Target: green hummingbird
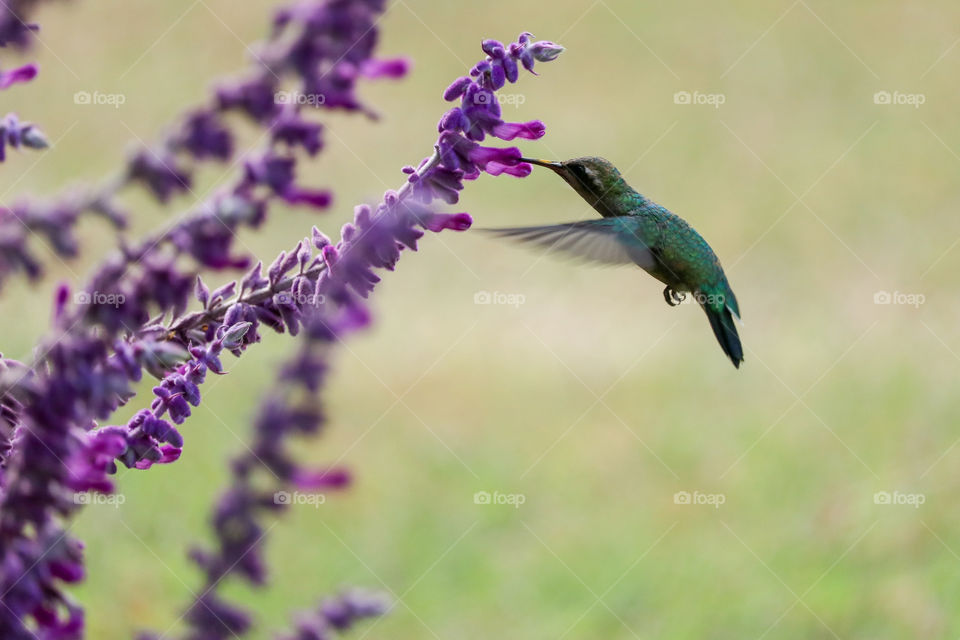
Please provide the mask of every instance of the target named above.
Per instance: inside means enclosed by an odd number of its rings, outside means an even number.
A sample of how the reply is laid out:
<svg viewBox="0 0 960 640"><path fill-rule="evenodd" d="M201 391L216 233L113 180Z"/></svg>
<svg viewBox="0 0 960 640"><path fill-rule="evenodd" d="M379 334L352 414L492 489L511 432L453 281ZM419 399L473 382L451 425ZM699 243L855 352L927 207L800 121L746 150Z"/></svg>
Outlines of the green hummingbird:
<svg viewBox="0 0 960 640"><path fill-rule="evenodd" d="M723 350L737 368L743 360L743 350L733 318L740 318L738 303L717 257L703 237L681 218L631 188L613 164L600 157L583 157L561 162L522 158L521 161L551 169L560 176L604 218L553 225L486 230L497 235L535 244L543 248L564 252L586 260L614 265L635 264L666 285L663 294L670 307L680 304L690 292L705 312L715 336Z"/></svg>

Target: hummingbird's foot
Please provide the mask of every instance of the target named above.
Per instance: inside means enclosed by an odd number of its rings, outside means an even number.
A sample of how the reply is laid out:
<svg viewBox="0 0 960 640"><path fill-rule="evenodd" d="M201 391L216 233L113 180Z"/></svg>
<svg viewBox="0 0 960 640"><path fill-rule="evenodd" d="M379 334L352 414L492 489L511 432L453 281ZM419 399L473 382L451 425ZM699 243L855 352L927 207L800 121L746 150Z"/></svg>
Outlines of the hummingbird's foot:
<svg viewBox="0 0 960 640"><path fill-rule="evenodd" d="M665 301L671 306L677 306L686 299L686 293L679 293L668 285L663 292Z"/></svg>

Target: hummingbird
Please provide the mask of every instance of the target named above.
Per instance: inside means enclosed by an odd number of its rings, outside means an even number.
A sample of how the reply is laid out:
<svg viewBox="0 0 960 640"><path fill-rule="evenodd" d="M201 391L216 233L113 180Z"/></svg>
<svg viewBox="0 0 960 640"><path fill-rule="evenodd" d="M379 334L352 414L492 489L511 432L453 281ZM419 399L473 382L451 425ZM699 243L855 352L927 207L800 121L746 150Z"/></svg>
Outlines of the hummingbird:
<svg viewBox="0 0 960 640"><path fill-rule="evenodd" d="M561 162L522 158L522 162L550 169L566 181L603 218L553 225L492 229L486 231L504 237L533 244L551 251L559 251L588 261L616 265L637 265L665 285L663 296L668 305L675 306L684 301L688 292L705 312L715 336L724 352L737 369L743 360L743 350L733 318L740 318L738 303L716 255L705 239L683 219L633 189L612 163L600 157L582 157Z"/></svg>

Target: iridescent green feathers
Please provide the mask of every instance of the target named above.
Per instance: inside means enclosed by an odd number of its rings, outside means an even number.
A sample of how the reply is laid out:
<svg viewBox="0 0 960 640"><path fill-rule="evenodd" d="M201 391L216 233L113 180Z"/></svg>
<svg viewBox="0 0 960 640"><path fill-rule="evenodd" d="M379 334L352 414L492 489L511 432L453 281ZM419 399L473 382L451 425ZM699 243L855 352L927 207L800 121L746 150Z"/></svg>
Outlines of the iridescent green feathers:
<svg viewBox="0 0 960 640"><path fill-rule="evenodd" d="M559 175L602 215L603 219L554 225L487 230L492 233L585 260L606 264L635 264L666 285L665 298L672 305L689 291L706 312L715 336L726 354L737 368L743 360L743 351L733 318L739 318L739 306L717 257L707 242L684 220L632 189L612 164L601 158L586 157L563 162L522 159L533 164L549 168Z"/></svg>

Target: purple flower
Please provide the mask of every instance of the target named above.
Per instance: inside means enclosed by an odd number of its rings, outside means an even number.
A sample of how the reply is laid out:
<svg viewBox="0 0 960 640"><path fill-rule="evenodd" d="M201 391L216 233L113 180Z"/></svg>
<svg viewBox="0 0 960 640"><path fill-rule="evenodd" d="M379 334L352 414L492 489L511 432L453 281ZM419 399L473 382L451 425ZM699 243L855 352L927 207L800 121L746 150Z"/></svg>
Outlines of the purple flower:
<svg viewBox="0 0 960 640"><path fill-rule="evenodd" d="M233 134L217 114L209 111L198 111L189 116L175 142L187 151L197 159L214 158L223 161L229 160L232 156L234 147Z"/></svg>
<svg viewBox="0 0 960 640"><path fill-rule="evenodd" d="M520 165L521 152L517 147L503 148L482 146L476 143L450 131L442 131L439 141L440 153L445 166L463 171L465 179L472 179L478 176L480 171L485 171L493 175L498 175ZM514 172L513 175L528 175L529 169L526 173Z"/></svg>
<svg viewBox="0 0 960 640"><path fill-rule="evenodd" d="M106 475L114 471L114 460L123 453L126 448L126 441L122 434L109 430L99 430L90 434L83 434L86 442L78 448L69 465L71 475L68 483L69 487L78 492L89 491L108 493L113 490L113 484Z"/></svg>
<svg viewBox="0 0 960 640"><path fill-rule="evenodd" d="M408 73L411 65L409 60L405 58L398 58L387 60L369 60L364 62L360 68L360 73L367 78L374 79L385 77L396 79L401 78Z"/></svg>
<svg viewBox="0 0 960 640"><path fill-rule="evenodd" d="M494 126L491 132L494 136L503 140L508 141L518 138L528 139L533 140L538 139L545 134L545 126L540 120L534 120L523 123L512 123L502 122Z"/></svg>
<svg viewBox="0 0 960 640"><path fill-rule="evenodd" d="M31 81L38 73L38 67L34 64L29 64L6 71L0 70L0 90L6 89L16 83Z"/></svg>
<svg viewBox="0 0 960 640"><path fill-rule="evenodd" d="M32 2L20 0L5 0L0 7L0 47L11 45L17 48L26 48L32 34L39 30L38 25L26 22L26 14Z"/></svg>
<svg viewBox="0 0 960 640"><path fill-rule="evenodd" d="M246 256L235 255L232 251L236 233L233 226L215 215L200 217L177 226L170 234L172 240L180 250L192 256L200 265L215 269L243 269L249 265L250 259ZM255 211L250 215L256 215Z"/></svg>
<svg viewBox="0 0 960 640"><path fill-rule="evenodd" d="M251 627L251 620L249 614L243 610L222 600L214 592L201 594L185 615L185 619L197 631L187 636L188 640L213 640L233 638L245 633Z"/></svg>
<svg viewBox="0 0 960 640"><path fill-rule="evenodd" d="M83 610L62 595L59 586L60 582L75 583L83 579L82 545L53 524L45 524L33 537L5 550L3 572L0 578L0 586L3 590L3 607L0 607L0 627L4 632L4 637L14 640L42 637L64 640L81 638L84 619ZM36 621L39 635L24 628L23 621L31 617Z"/></svg>
<svg viewBox="0 0 960 640"><path fill-rule="evenodd" d="M218 108L225 111L230 110L240 110L257 122L264 122L272 118L278 110L275 79L267 74L262 74L252 78L223 84L217 89L216 94Z"/></svg>
<svg viewBox="0 0 960 640"><path fill-rule="evenodd" d="M301 489L306 490L335 489L342 489L349 485L351 481L351 476L349 472L343 469L334 469L314 471L298 470L293 474L292 480L292 484Z"/></svg>
<svg viewBox="0 0 960 640"><path fill-rule="evenodd" d="M292 74L317 108L341 108L372 114L357 96L357 83L363 77L400 77L408 68L406 61L374 59L381 0L304 0L280 11L257 67L245 80L221 86L212 104L193 110L157 149L136 154L121 177L44 207L32 202L0 210L0 278L14 268L38 274L39 266L25 245L25 231L42 232L61 256L78 252L73 228L83 212L101 213L119 228L125 219L114 203L122 186L141 182L161 203L190 188L192 168L202 159L232 159L235 142L225 111L241 111L269 133L267 149L244 158L242 176L187 217L108 256L76 295L59 286L55 299L55 338L41 345L31 367L0 360L0 585L6 607L0 614L2 637L78 638L83 634L83 612L64 595L64 585L81 580L84 572L79 542L65 534L64 525L78 506L74 491L111 491L118 464L136 470L177 461L185 446L182 426L200 403L207 374L224 374L223 351L239 357L268 330L300 336L299 348L269 387L254 422L252 441L232 462L230 483L211 513L215 544L190 555L204 573L204 583L186 616L191 640L231 638L251 628L251 615L223 600L217 588L230 576L258 585L267 581L264 517L285 508L280 496L289 489L330 490L347 488L352 474L335 466L307 466L297 454L298 439L320 434L327 415L319 395L329 369L329 352L353 332L368 327L373 313L366 299L405 251L416 251L425 231L466 230L473 224L469 214L437 212L436 201L456 202L465 181L486 174L527 175L518 149L479 145L485 137L534 139L544 134L542 122L508 123L502 119L495 92L537 62L554 59L560 49L550 43L531 43L528 33L509 45L490 40L482 43L486 57L444 94L461 103L444 116L434 153L416 167L404 167L405 183L374 208L360 205L335 242L316 229L265 267L260 262L237 280L212 289L197 277L196 269L243 268L251 259L234 251L233 237L239 228L260 226L272 201L328 206L331 194L297 183L297 153L316 154L322 147L321 126L303 118L304 104L279 105L276 91ZM321 604L297 624L295 639L324 638L387 609L385 602L358 592L346 592ZM132 399L144 371L158 378L151 402L124 425L99 425ZM11 23L22 2L0 9L0 43L23 43L33 27ZM15 147L39 144L38 132L8 116L0 140Z"/></svg>
<svg viewBox="0 0 960 640"><path fill-rule="evenodd" d="M565 49L561 46L555 43L548 41L541 41L529 45L529 49L534 59L541 62L549 62L555 60Z"/></svg>
<svg viewBox="0 0 960 640"><path fill-rule="evenodd" d="M304 120L296 111L286 110L278 117L271 126L271 134L274 142L281 142L291 147L301 146L312 156L316 155L321 149L323 144L321 136L322 128L320 124Z"/></svg>
<svg viewBox="0 0 960 640"><path fill-rule="evenodd" d="M448 101L462 99L461 107L448 113L440 123L440 130L460 131L472 140L481 141L486 133L505 140L517 138L536 139L544 134L543 123L538 121L523 123L507 123L502 120L498 101L494 93L508 82L516 82L518 78L518 63L532 72L536 61L547 62L555 59L563 51L563 47L547 41L529 43L530 34L524 32L517 41L506 47L500 42L493 40L484 40L483 49L489 56L471 69L471 77L460 77L444 91L443 98Z"/></svg>
<svg viewBox="0 0 960 640"><path fill-rule="evenodd" d="M0 162L5 161L5 147L19 148L21 145L33 149L43 149L48 146L48 142L42 133L33 125L29 123L20 123L16 115L11 113L0 120Z"/></svg>
<svg viewBox="0 0 960 640"><path fill-rule="evenodd" d="M344 593L339 597L326 600L321 606L322 615L331 626L340 631L344 631L348 629L358 620L363 618L380 616L387 611L389 605L381 595L355 590Z"/></svg>
<svg viewBox="0 0 960 640"><path fill-rule="evenodd" d="M300 187L295 184L295 171L296 161L290 157L279 156L271 152L245 162L245 170L246 174L241 189L249 189L258 185L268 187L272 192L291 204L304 204L316 208L325 208L331 205L333 195L327 190L308 189Z"/></svg>
<svg viewBox="0 0 960 640"><path fill-rule="evenodd" d="M298 617L294 633L279 636L280 640L327 640L346 632L361 620L368 618L381 616L389 610L389 602L380 595L352 589L333 598L325 599L316 610L308 612Z"/></svg>
<svg viewBox="0 0 960 640"><path fill-rule="evenodd" d="M190 175L184 170L176 166L176 160L172 157L161 157L149 151L140 151L131 161L128 169L130 180L140 182L150 191L159 202L166 203L175 193L188 191L191 187L192 180Z"/></svg>

